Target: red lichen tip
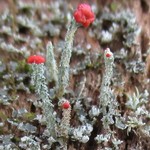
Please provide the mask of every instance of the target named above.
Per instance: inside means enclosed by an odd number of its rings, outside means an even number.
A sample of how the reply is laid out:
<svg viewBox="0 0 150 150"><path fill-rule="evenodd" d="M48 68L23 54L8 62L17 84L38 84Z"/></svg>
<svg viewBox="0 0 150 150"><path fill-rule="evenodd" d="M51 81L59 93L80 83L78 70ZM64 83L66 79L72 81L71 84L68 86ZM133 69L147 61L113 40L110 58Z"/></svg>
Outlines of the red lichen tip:
<svg viewBox="0 0 150 150"><path fill-rule="evenodd" d="M92 10L90 5L88 4L82 3L84 4L79 4L73 15L77 23L81 23L84 27L88 27L95 19L95 16Z"/></svg>
<svg viewBox="0 0 150 150"><path fill-rule="evenodd" d="M70 104L70 102L69 101L65 101L62 105L63 110L64 109L67 109L71 107Z"/></svg>
<svg viewBox="0 0 150 150"><path fill-rule="evenodd" d="M45 63L45 58L43 56L37 55L31 55L33 56L29 56L27 60L27 63L32 64L34 63L37 64Z"/></svg>
<svg viewBox="0 0 150 150"><path fill-rule="evenodd" d="M113 55L109 48L108 47L105 51L105 56L108 58L112 56Z"/></svg>
<svg viewBox="0 0 150 150"><path fill-rule="evenodd" d="M110 53L106 53L106 57L111 57L112 54Z"/></svg>

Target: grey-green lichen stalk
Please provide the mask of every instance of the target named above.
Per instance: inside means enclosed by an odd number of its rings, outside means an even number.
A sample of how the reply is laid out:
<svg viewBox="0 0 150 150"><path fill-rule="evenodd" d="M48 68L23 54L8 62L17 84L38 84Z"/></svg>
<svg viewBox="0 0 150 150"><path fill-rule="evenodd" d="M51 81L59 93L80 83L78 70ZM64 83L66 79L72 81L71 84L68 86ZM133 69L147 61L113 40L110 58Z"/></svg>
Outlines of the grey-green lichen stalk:
<svg viewBox="0 0 150 150"><path fill-rule="evenodd" d="M107 48L104 53L105 68L105 72L103 78L101 87L100 92L100 98L99 96L100 100L100 106L107 106L108 101L110 97L109 98L110 85L111 79L113 75L113 68L114 60L113 53L109 50L111 49Z"/></svg>
<svg viewBox="0 0 150 150"><path fill-rule="evenodd" d="M73 44L74 35L78 27L77 23L76 23L73 18L66 34L65 40L65 44L63 52L62 52L60 64L58 72L58 79L57 96L59 98L61 98L65 92L65 90L69 83L69 65L72 52Z"/></svg>
<svg viewBox="0 0 150 150"><path fill-rule="evenodd" d="M46 62L46 67L48 68L47 73L48 79L49 81L53 81L53 79L56 83L57 86L58 78L58 73L56 61L54 56L53 47L52 43L50 42L48 42L47 47Z"/></svg>
<svg viewBox="0 0 150 150"><path fill-rule="evenodd" d="M60 134L61 138L62 136L61 141L62 144L63 150L67 150L68 133L68 132L70 128L71 111L71 107L69 101L65 100L64 101L62 104L62 106L63 110L61 123L60 128L60 133L61 135Z"/></svg>
<svg viewBox="0 0 150 150"><path fill-rule="evenodd" d="M52 102L50 98L50 96L48 92L48 88L46 83L45 72L45 67L43 63L39 64L32 64L33 73L32 76L32 82L35 86L35 90L36 92L39 96L42 101L42 107L43 113L45 117L47 125L47 130L48 128L49 134L53 137L55 137L55 129L54 131L55 125L55 118Z"/></svg>
<svg viewBox="0 0 150 150"><path fill-rule="evenodd" d="M104 53L105 68L105 72L103 77L102 84L100 90L100 97L99 95L100 103L100 111L103 115L103 116L102 120L105 125L104 127L108 128L109 124L113 124L112 114L108 114L111 113L111 109L115 109L113 108L111 108L111 104L113 100L112 99L112 91L110 87L111 79L113 75L113 70L114 58L113 53L109 50L111 49L107 48ZM108 110L107 108L108 106Z"/></svg>
<svg viewBox="0 0 150 150"><path fill-rule="evenodd" d="M116 127L123 130L124 128L125 130L126 126L123 121L124 121L124 119L119 112L118 107L118 103L116 99L112 89L111 88L111 80L113 76L114 57L112 52L111 52L109 48L107 48L104 53L105 70L104 75L102 80L102 84L100 90L100 97L99 95L100 102L99 109L100 107L100 112L102 115L103 116L101 120L103 125L104 131L104 133L96 136L95 139L99 144L99 148L97 149L102 149L100 143L107 143L111 141L111 142L116 150L120 149L119 148L119 145L123 142L116 138L115 133L110 127L110 125L115 124Z"/></svg>

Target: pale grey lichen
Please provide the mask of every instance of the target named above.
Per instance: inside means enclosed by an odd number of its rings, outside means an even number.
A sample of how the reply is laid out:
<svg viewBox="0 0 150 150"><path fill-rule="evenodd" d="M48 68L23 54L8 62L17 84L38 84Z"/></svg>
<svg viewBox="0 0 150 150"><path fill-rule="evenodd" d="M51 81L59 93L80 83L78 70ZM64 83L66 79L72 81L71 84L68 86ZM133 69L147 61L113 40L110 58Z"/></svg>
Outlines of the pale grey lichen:
<svg viewBox="0 0 150 150"><path fill-rule="evenodd" d="M10 27L9 26L5 26L3 25L1 30L0 33L1 34L11 35L12 33L12 31Z"/></svg>
<svg viewBox="0 0 150 150"><path fill-rule="evenodd" d="M149 112L146 110L145 105L138 107L135 112L135 113L137 116L140 115L146 115L148 117L149 116Z"/></svg>
<svg viewBox="0 0 150 150"><path fill-rule="evenodd" d="M69 137L68 134L70 129L70 125L71 113L71 106L67 109L63 109L62 117L60 127L61 128L57 130L61 130L59 132L61 140L59 140L60 143L63 148L63 150L67 150L67 146L68 138Z"/></svg>
<svg viewBox="0 0 150 150"><path fill-rule="evenodd" d="M145 62L139 61L140 60L136 61L132 61L127 63L125 63L126 70L132 73L138 74L143 73L144 73L145 69L145 65L146 67Z"/></svg>
<svg viewBox="0 0 150 150"><path fill-rule="evenodd" d="M18 124L18 129L25 132L30 133L36 133L37 129L38 128L28 123L26 123L26 124L22 122Z"/></svg>
<svg viewBox="0 0 150 150"><path fill-rule="evenodd" d="M98 107L96 106L92 106L90 111L89 112L90 117L92 118L98 116L100 113L100 111Z"/></svg>
<svg viewBox="0 0 150 150"><path fill-rule="evenodd" d="M7 118L7 122L13 126L16 126L16 128L19 124L17 120L18 119L12 119L14 120L8 119Z"/></svg>
<svg viewBox="0 0 150 150"><path fill-rule="evenodd" d="M64 14L60 11L60 6L61 8L62 3L60 0L59 2L57 1L51 3L51 8L54 15L52 19L54 19L58 21L64 20L59 18L64 18Z"/></svg>
<svg viewBox="0 0 150 150"><path fill-rule="evenodd" d="M111 134L110 133L105 135L101 134L96 136L95 139L97 142L97 143L108 142L110 140Z"/></svg>
<svg viewBox="0 0 150 150"><path fill-rule="evenodd" d="M0 122L0 127L3 127L4 125L4 123L2 122Z"/></svg>
<svg viewBox="0 0 150 150"><path fill-rule="evenodd" d="M102 149L102 147L105 147L103 149L108 149L106 148L111 149L119 150L119 145L124 142L120 140L115 138L114 136L114 132L109 132L111 133L97 135L95 138L95 139L97 142L98 143L102 145L104 145L104 146L100 147L99 145L98 150ZM113 145L112 148L109 148L105 146L106 145L106 143L110 142L111 141Z"/></svg>
<svg viewBox="0 0 150 150"><path fill-rule="evenodd" d="M41 150L39 141L34 140L34 136L24 136L23 138L22 136L20 143L19 141L19 146L23 149L29 150L33 149L31 150Z"/></svg>
<svg viewBox="0 0 150 150"><path fill-rule="evenodd" d="M17 16L16 20L17 22L20 26L28 28L30 30L31 28L31 30L35 36L43 36L43 34L41 30L37 25L37 22L36 21L31 19L32 18L29 19L28 17L24 16Z"/></svg>
<svg viewBox="0 0 150 150"><path fill-rule="evenodd" d="M16 88L18 91L21 90L26 91L29 95L30 91L29 88L25 86L23 82L19 83L21 84L18 84Z"/></svg>
<svg viewBox="0 0 150 150"><path fill-rule="evenodd" d="M69 83L69 67L70 69L69 65L72 52L73 41L74 35L78 27L76 23L73 19L68 28L68 30L66 34L65 41L65 46L62 52L61 59L58 72L58 82L57 95L58 97L62 97L65 92L65 90Z"/></svg>
<svg viewBox="0 0 150 150"><path fill-rule="evenodd" d="M84 108L83 110L83 105L81 101L83 99L78 99L80 98L76 99L75 103L74 104L73 110L75 111L79 121L83 123L84 123L88 120L86 118L87 114L87 112L86 112Z"/></svg>
<svg viewBox="0 0 150 150"><path fill-rule="evenodd" d="M100 108L97 104L92 105L95 98L87 96L87 89L86 85L88 84L86 78L81 78L81 88L77 86L78 91L77 94L73 91L71 96L73 108L73 114L75 114L75 122L76 127L70 129L70 115L67 119L67 113L63 113L64 118L61 121L61 117L54 110L53 104L59 113L57 106L57 99L53 103L52 99L55 92L53 89L48 89L48 86L46 82L47 78L45 75L46 69L44 65L34 66L33 71L32 80L35 85L35 90L39 96L38 100L26 101L32 103L37 107L41 107L43 111L43 115L37 114L33 121L37 121L42 127L46 125L46 128L42 134L43 139L39 140L35 137L27 136L22 137L19 143L21 149L39 149L41 143L41 148L46 150L51 149L52 144L55 143L53 146L58 150L66 147L60 139L59 127L66 128L61 136L64 138L72 138L72 140L76 140L82 143L86 143L94 137L91 135L93 128L97 127L98 122L98 131L104 130L109 134L98 134L95 139L100 143L108 142L103 149L108 150L115 149L119 149L119 145L123 142L112 136L111 130L105 130L105 126L107 129L112 124L118 128L124 130L128 124L128 131L130 127L134 130L140 127L139 131L148 136L150 135L150 127L146 123L142 116L146 116L149 120L150 116L149 113L146 109L145 104L147 100L147 95L145 91L145 97L140 94L139 101L141 102L127 102L126 104L128 111L132 111L126 123L125 118L122 118L120 114L117 101L113 91L110 86L120 85L118 87L124 88L124 82L116 83L114 79L111 85L113 74L113 59L105 58L103 59L107 59L106 67L105 71L107 74L102 82L103 90L100 90L100 102L99 100ZM43 36L59 36L61 31L61 26L56 23L63 23L71 19L69 12L62 13L61 9L65 9L61 5L65 2L58 1L49 6L44 4L40 5L37 1L35 5L18 2L18 13L20 18L17 18L17 24L20 27L16 30L16 34L12 32L10 27L13 17L7 10L0 16L2 27L2 31L0 34L8 36L15 40L15 44L8 45L7 43L3 42L5 39L0 39L4 51L6 47L7 52L15 52L23 51L23 56L29 56L30 52L26 49L37 51L37 49L44 52L43 43L40 37ZM118 12L118 14L107 13L102 15L100 20L97 20L100 25L94 29L95 34L101 42L105 44L112 42L114 38L118 40L117 35L121 33L123 40L123 45L130 48L134 43L134 38L139 31L137 28L136 21L130 12ZM72 36L71 44L67 43L59 49L56 48L56 50L63 53L62 56L59 71L59 84L62 89L58 97L62 97L65 93L65 91L69 84L69 74L78 75L82 72L84 77L90 68L95 70L96 66L93 62L92 54L88 51L92 49L92 44L87 44L85 49L80 45L79 45L73 49L73 53L77 56L82 56L84 57L83 61L78 62L71 71L69 65L72 49L73 34L66 37L66 42ZM26 113L26 108L16 110L14 108L12 115L13 119L8 118L6 122L13 126L18 127L19 130L32 134L36 134L36 128L29 123L17 121L17 119ZM46 54L47 58L45 59L51 63L56 64L51 67L47 67L47 71L50 68L50 77L56 81L57 81L57 67L51 44L47 46L47 51L50 50L51 52ZM142 67L142 62L135 63L129 62L127 65L125 64L126 69L132 73L143 73L144 64ZM115 53L115 59L125 61L128 56L127 48L123 48ZM0 101L4 104L11 104L11 102L4 92L3 90L0 96ZM23 27L27 28L27 31L31 31L32 36L26 37L20 35L21 29ZM12 146L11 140L3 145L0 145L0 148L11 150L13 146ZM42 7L42 14L38 14L42 22L37 22L34 18L35 13L39 11ZM27 91L24 83L20 83L16 85L17 90L22 89ZM28 47L22 47L19 49L16 43L28 43ZM92 6L99 16L97 5ZM49 10L51 14L49 19L49 14L44 12L45 8ZM12 76L7 75L2 79L11 79ZM122 75L116 70L117 74L116 78ZM16 75L17 81L23 82L23 79L19 79ZM11 70L16 71L16 70L13 64ZM44 29L40 27L47 23ZM67 46L70 48L68 53L66 50ZM102 120L98 120L102 113ZM113 148L108 147L110 143ZM45 31L50 34L45 35ZM24 14L23 11L29 11ZM24 15L20 15L20 11ZM73 28L73 32L75 32L75 28ZM104 126L100 126L102 122ZM60 144L60 147L55 146ZM98 59L95 61L97 64ZM65 96L68 95L67 91ZM70 32L66 33L70 34Z"/></svg>
<svg viewBox="0 0 150 150"><path fill-rule="evenodd" d="M115 150L119 150L119 148L120 150L119 145L122 143L124 142L115 138L113 138L112 141L113 145Z"/></svg>
<svg viewBox="0 0 150 150"><path fill-rule="evenodd" d="M102 30L101 35L101 42L103 43L107 43L111 42L113 37L112 38L112 33L111 33L108 31Z"/></svg>
<svg viewBox="0 0 150 150"><path fill-rule="evenodd" d="M57 136L55 134L55 118L56 118L54 114L55 114L53 109L53 105L51 100L50 97L48 90L47 84L46 82L45 71L45 67L43 63L41 64L32 64L33 71L32 78L32 82L35 86L36 93L37 93L42 100L42 107L44 115L46 119L47 128L48 128L50 135L52 135L53 137Z"/></svg>
<svg viewBox="0 0 150 150"><path fill-rule="evenodd" d="M115 117L115 126L118 128L123 130L127 128L126 122L125 118L121 117L117 117L119 116Z"/></svg>
<svg viewBox="0 0 150 150"><path fill-rule="evenodd" d="M5 88L1 89L0 94L0 104L6 105L10 105L12 100L13 99L9 96L7 90L8 92L8 88L7 87L3 87Z"/></svg>
<svg viewBox="0 0 150 150"><path fill-rule="evenodd" d="M128 51L126 49L122 48L118 51L114 53L116 54L114 55L115 59L123 59L127 58L128 54Z"/></svg>
<svg viewBox="0 0 150 150"><path fill-rule="evenodd" d="M109 125L111 124L115 124L118 128L123 129L127 128L126 127L126 125L124 125L124 118L122 118L120 113L118 111L118 107L119 105L117 101L113 92L113 90L111 90L110 85L113 76L113 72L114 60L113 54L114 53L110 52L110 49L106 49L104 54L105 68L104 76L103 77L101 86L100 91L100 97L99 95L100 102L99 106L100 110L100 114L101 113L103 114L103 118L101 119L103 123L103 125L105 129L109 129ZM108 56L107 58L107 54L110 54L109 58ZM114 122L114 117L116 118Z"/></svg>
<svg viewBox="0 0 150 150"><path fill-rule="evenodd" d="M40 38L36 37L34 39L30 41L30 47L34 50L36 50L37 47L39 47L39 45L42 45L42 40Z"/></svg>
<svg viewBox="0 0 150 150"><path fill-rule="evenodd" d="M143 104L147 103L148 102L148 98L149 94L147 90L144 91L144 93L140 93L138 89L139 88L136 88L136 92L134 93L132 94L134 95L127 95L128 97L128 101L126 102L126 106L131 109L135 111L137 111L135 110Z"/></svg>
<svg viewBox="0 0 150 150"><path fill-rule="evenodd" d="M2 42L0 46L0 48L7 51L8 52L18 53L22 53L24 51L19 51L21 50L17 48L11 44L8 44L4 42Z"/></svg>
<svg viewBox="0 0 150 150"><path fill-rule="evenodd" d="M59 36L60 34L60 30L59 26L55 25L54 26L51 22L49 23L45 25L44 25L43 29L45 34L46 33L48 34L52 37Z"/></svg>
<svg viewBox="0 0 150 150"><path fill-rule="evenodd" d="M147 110L145 105L146 105L147 102L148 104L148 100L149 94L147 90L146 90L142 93L139 92L138 88L136 88L136 93L135 91L132 95L128 95L128 101L126 102L126 106L131 109L130 112L131 110L129 117L128 115L127 126L127 133L132 132L130 131L134 131L134 132L144 136L146 137L150 137L149 126L145 120L144 118L143 120L143 115L145 118L149 118L150 115L149 114L148 110Z"/></svg>
<svg viewBox="0 0 150 150"><path fill-rule="evenodd" d="M29 40L29 37L24 37L18 34L14 34L16 33L12 34L12 36L16 42L27 42L28 44Z"/></svg>
<svg viewBox="0 0 150 150"><path fill-rule="evenodd" d="M14 118L23 117L24 114L28 112L27 109L23 108L21 108L17 110L13 109L12 114L13 119Z"/></svg>
<svg viewBox="0 0 150 150"><path fill-rule="evenodd" d="M114 53L110 52L110 49L106 49L104 54L105 68L105 73L102 80L102 84L101 84L99 100L100 100L99 105L100 111L103 115L103 117L102 119L104 128L109 128L110 123L111 124L114 124L113 115L116 115L116 109L118 105L114 95L113 96L113 91L111 90L110 85L111 79L113 75L113 71L114 59L113 54ZM106 57L107 52L108 53L110 53L110 57Z"/></svg>
<svg viewBox="0 0 150 150"><path fill-rule="evenodd" d="M141 126L144 126L145 124L142 119L143 118L132 117L128 116L129 121L128 119L127 124L127 133L131 132L132 129L135 130L133 129Z"/></svg>
<svg viewBox="0 0 150 150"><path fill-rule="evenodd" d="M0 140L1 144L0 145L0 150L18 150L18 146L12 142L12 140L14 137L14 135L10 134L8 135L2 135L0 136Z"/></svg>
<svg viewBox="0 0 150 150"><path fill-rule="evenodd" d="M77 140L83 143L84 143L88 142L89 138L89 135L90 137L92 130L93 132L93 126L92 125L87 123L87 124L80 126L77 127L79 128L71 128L70 135L71 133L71 137L73 140Z"/></svg>
<svg viewBox="0 0 150 150"><path fill-rule="evenodd" d="M150 125L144 125L146 126L142 126L140 129L141 133L145 136L143 137L147 137L150 138Z"/></svg>
<svg viewBox="0 0 150 150"><path fill-rule="evenodd" d="M135 39L136 37L140 32L141 31L138 25L137 24L135 15L129 10L120 11L115 13L113 13L108 10L106 11L104 11L100 17L94 22L94 26L96 26L97 27L93 30L93 34L92 32L90 33L94 36L95 34L98 40L99 39L101 43L109 43L114 41L112 40L116 40L120 38L120 35L122 35L122 44L126 47L130 47L136 43ZM103 34L100 34L101 33Z"/></svg>
<svg viewBox="0 0 150 150"><path fill-rule="evenodd" d="M19 10L22 11L26 12L27 15L30 11L31 15L34 11L32 10L35 10L36 6L35 4L31 3L27 2L29 3L26 3L22 1L17 1L18 7Z"/></svg>
<svg viewBox="0 0 150 150"><path fill-rule="evenodd" d="M107 48L104 53L105 70L102 81L101 88L100 87L99 106L100 112L102 115L102 119L101 119L105 133L108 133L106 134L101 134L96 136L95 139L98 143L104 142L105 143L109 142L111 141L116 149L119 149L118 145L122 143L119 139L118 143L114 137L115 132L111 130L110 125L114 124L117 128L119 128L123 130L127 127L125 123L125 120L121 115L118 110L118 107L119 105L113 92L113 91L110 86L113 75L114 58L113 53L109 50L111 49ZM99 147L100 149L100 144Z"/></svg>
<svg viewBox="0 0 150 150"><path fill-rule="evenodd" d="M47 45L47 49L46 60L46 67L48 68L47 73L48 82L49 81L53 81L53 79L56 83L57 86L58 82L57 84L58 80L58 73L56 61L54 56L53 47L52 43L50 41Z"/></svg>

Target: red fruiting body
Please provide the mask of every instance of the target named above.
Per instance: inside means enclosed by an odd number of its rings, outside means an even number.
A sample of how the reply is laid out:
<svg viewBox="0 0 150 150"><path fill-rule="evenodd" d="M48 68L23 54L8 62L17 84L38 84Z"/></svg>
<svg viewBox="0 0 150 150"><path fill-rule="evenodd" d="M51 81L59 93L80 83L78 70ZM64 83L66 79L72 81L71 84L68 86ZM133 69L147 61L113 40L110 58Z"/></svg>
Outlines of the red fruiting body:
<svg viewBox="0 0 150 150"><path fill-rule="evenodd" d="M44 63L45 62L45 58L43 56L37 55L31 55L33 56L29 56L27 60L27 63L32 64L32 63L39 64Z"/></svg>
<svg viewBox="0 0 150 150"><path fill-rule="evenodd" d="M86 4L79 4L75 12L74 13L74 17L76 21L76 22L81 23L84 27L88 27L95 19L95 16L91 9L90 5Z"/></svg>
<svg viewBox="0 0 150 150"><path fill-rule="evenodd" d="M106 53L106 57L109 57L107 58L111 57L112 54L110 53Z"/></svg>
<svg viewBox="0 0 150 150"><path fill-rule="evenodd" d="M63 110L64 109L66 109L70 108L70 104L69 101L65 101L62 105Z"/></svg>

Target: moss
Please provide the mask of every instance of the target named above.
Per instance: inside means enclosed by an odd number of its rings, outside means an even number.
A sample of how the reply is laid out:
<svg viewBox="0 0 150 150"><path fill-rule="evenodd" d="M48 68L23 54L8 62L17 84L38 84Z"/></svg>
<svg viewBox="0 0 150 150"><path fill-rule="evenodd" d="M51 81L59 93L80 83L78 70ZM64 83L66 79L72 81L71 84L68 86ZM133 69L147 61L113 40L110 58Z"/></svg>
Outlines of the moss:
<svg viewBox="0 0 150 150"><path fill-rule="evenodd" d="M26 120L31 121L36 117L36 114L34 113L27 112L29 113L25 113L23 116Z"/></svg>
<svg viewBox="0 0 150 150"><path fill-rule="evenodd" d="M0 127L0 134L1 136L4 132L3 129L3 125L1 126ZM1 123L2 123L2 122L1 121Z"/></svg>
<svg viewBox="0 0 150 150"><path fill-rule="evenodd" d="M8 116L7 118L7 114L6 116L3 112L0 112L0 118L5 121L6 120L7 120Z"/></svg>
<svg viewBox="0 0 150 150"><path fill-rule="evenodd" d="M16 69L18 72L30 72L31 70L30 66L26 63L26 60L20 60L22 61L18 61L18 65Z"/></svg>
<svg viewBox="0 0 150 150"><path fill-rule="evenodd" d="M116 2L112 2L110 5L110 7L111 11L115 12L117 10L118 6Z"/></svg>
<svg viewBox="0 0 150 150"><path fill-rule="evenodd" d="M20 138L16 137L13 137L11 141L15 143L19 143L20 142Z"/></svg>

